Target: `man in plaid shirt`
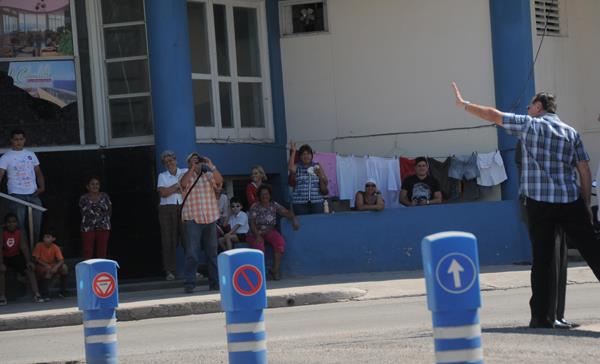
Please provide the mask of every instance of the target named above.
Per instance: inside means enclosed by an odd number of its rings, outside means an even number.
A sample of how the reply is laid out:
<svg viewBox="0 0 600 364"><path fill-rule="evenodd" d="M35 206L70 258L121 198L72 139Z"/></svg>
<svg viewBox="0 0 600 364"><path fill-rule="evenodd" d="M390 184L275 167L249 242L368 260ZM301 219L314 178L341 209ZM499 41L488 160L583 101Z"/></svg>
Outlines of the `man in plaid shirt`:
<svg viewBox="0 0 600 364"><path fill-rule="evenodd" d="M216 223L220 216L216 192L217 188L222 185L223 181L222 175L218 172L216 167L211 160L205 157L201 157L196 153L192 153L187 159L189 170L182 177L180 182L185 200L182 209L182 218L185 228L185 242L186 252L184 289L186 293L192 293L196 285L196 276L198 265L197 248L200 243L207 258L209 286L210 290L219 290L217 263L217 246Z"/></svg>
<svg viewBox="0 0 600 364"><path fill-rule="evenodd" d="M522 145L522 154L521 192L526 198L526 207L533 257L531 276L532 296L530 301L531 313L530 328L555 328L554 308L555 300L553 293L557 279L552 274L555 251L555 228L560 226L571 239L596 276L600 281L600 245L595 239L590 206L591 192L591 174L588 163L589 158L585 150L579 132L561 121L555 113L556 103L553 95L548 93L538 93L528 107L528 115L517 115L510 113L504 113L494 108L475 104L465 101L455 83L453 83L457 106L478 117L501 126L510 134L518 137ZM576 170L580 177L580 187L576 182Z"/></svg>

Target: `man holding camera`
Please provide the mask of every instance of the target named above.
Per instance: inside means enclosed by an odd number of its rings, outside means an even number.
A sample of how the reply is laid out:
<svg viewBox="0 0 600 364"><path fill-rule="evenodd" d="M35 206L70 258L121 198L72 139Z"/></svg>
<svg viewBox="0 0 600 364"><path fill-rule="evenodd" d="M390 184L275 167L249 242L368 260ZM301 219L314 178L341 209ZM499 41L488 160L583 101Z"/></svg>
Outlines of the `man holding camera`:
<svg viewBox="0 0 600 364"><path fill-rule="evenodd" d="M412 175L404 179L400 193L400 202L407 207L413 206L434 204L438 204L442 202L442 195L439 182L434 177L429 175L428 170L428 163L426 157L419 157L415 159L415 175Z"/></svg>
<svg viewBox="0 0 600 364"><path fill-rule="evenodd" d="M217 263L217 246L216 223L220 216L217 198L215 192L223 184L223 178L211 160L196 153L191 153L187 159L189 170L182 176L180 183L183 193L182 219L185 227L185 243L186 251L184 289L186 293L192 293L196 285L196 276L198 264L197 249L200 243L206 256L208 268L209 290L219 290Z"/></svg>

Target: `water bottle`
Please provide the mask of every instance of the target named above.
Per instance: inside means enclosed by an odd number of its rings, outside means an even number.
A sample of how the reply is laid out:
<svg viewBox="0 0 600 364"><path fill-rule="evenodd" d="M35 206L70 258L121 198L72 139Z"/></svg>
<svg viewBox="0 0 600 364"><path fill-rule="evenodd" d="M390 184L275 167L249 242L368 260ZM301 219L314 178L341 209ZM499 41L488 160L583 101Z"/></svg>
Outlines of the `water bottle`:
<svg viewBox="0 0 600 364"><path fill-rule="evenodd" d="M329 214L330 213L328 201L326 200L324 200L323 204L324 212L325 214Z"/></svg>

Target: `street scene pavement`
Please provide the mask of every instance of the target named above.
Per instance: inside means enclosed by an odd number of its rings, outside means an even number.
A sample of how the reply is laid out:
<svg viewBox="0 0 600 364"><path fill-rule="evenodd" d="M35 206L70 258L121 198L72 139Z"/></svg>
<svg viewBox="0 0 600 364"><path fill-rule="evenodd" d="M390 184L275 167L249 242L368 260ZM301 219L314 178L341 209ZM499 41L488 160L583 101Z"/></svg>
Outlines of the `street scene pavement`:
<svg viewBox="0 0 600 364"><path fill-rule="evenodd" d="M267 293L269 308L351 301L362 301L419 296L426 295L423 274L420 270L408 272L388 272L333 275L293 278L267 282ZM146 290L119 293L120 304L117 312L118 322L156 318L221 312L219 292L208 291L206 286L200 285L193 294L184 293L182 287L174 287L170 284L172 288L158 289L156 285L148 285ZM54 327L81 324L82 316L77 307L76 297L69 297L40 304L22 300L16 303L0 307L0 331ZM509 265L482 267L480 277L481 292L530 287L530 265ZM576 263L569 269L567 282L571 285L597 282L591 270L583 263ZM136 288L144 288L143 283Z"/></svg>
<svg viewBox="0 0 600 364"><path fill-rule="evenodd" d="M299 278L267 283L270 307L279 307L265 311L269 363L434 363L431 313L427 310L424 281L421 272L387 272L379 273ZM507 266L483 267L480 275L483 305L480 313L484 354L486 363L512 363L520 361L531 363L563 362L596 363L600 361L597 342L600 337L600 317L596 314L600 299L600 286L587 267L581 265L569 268L569 283L567 297L567 317L582 325L577 330L528 329L529 311L527 303L530 295L528 266ZM199 290L191 295L185 295L180 288L139 292L122 292L119 314L118 335L119 363L227 363L227 347L224 315L219 308L219 295ZM64 301L52 300L53 309L43 310L40 305L18 304L5 307L1 318L4 328L18 316L30 317L27 322L55 323L52 328L0 332L0 348L3 363L75 363L84 362L82 325L64 326L55 318L76 316L75 300L69 299ZM29 310L23 313L4 313L9 308L16 309L18 305ZM195 310L203 314L174 317ZM44 349L49 342L54 346L51 353Z"/></svg>

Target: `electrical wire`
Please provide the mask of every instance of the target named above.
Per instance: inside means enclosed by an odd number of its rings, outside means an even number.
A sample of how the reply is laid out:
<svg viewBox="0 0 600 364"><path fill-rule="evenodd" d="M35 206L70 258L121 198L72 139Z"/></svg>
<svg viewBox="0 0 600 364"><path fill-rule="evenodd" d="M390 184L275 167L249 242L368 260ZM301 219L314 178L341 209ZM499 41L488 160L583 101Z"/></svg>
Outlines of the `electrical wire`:
<svg viewBox="0 0 600 364"><path fill-rule="evenodd" d="M548 21L548 17L546 14L544 28L541 37L540 43L538 47L527 78L523 86L521 91L513 103L509 110L512 114L516 109L520 103L525 92L528 84L532 78L534 74L535 68L536 63L547 33Z"/></svg>

